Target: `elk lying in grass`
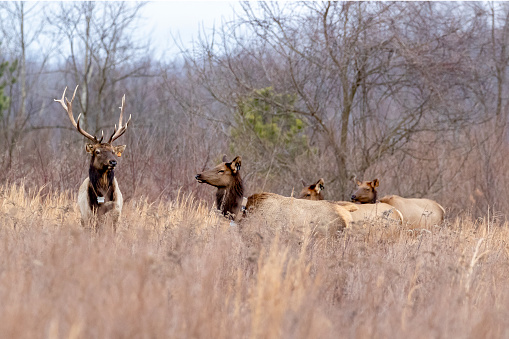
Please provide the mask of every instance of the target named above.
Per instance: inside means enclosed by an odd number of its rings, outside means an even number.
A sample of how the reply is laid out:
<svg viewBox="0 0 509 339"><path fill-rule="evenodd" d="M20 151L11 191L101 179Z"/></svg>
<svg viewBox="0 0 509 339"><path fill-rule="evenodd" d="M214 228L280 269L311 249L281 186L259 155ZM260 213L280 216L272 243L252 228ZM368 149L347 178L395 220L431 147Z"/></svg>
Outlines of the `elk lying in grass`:
<svg viewBox="0 0 509 339"><path fill-rule="evenodd" d="M364 204L357 204L357 210L350 212L354 223L359 223L376 218L382 218L399 223L403 223L403 215L394 207L384 203L366 203ZM302 190L299 198L309 200L323 200L324 180L320 179L317 183L309 186L303 185L305 186ZM335 201L332 203L338 204L344 207L353 203L344 201Z"/></svg>
<svg viewBox="0 0 509 339"><path fill-rule="evenodd" d="M351 221L351 217L348 210L338 205L326 202L305 201L269 193L261 193L252 195L247 199L246 212L242 216L240 210L244 192L243 183L240 175L241 157L236 157L232 162L228 162L224 156L223 162L212 169L203 172L195 177L200 183L206 183L217 188L216 199L217 208L226 216L237 221L244 217L257 224L265 223L270 227L275 227L283 223L294 229L302 230L311 228L313 232L322 235L331 235L348 226ZM354 205L348 209L357 209Z"/></svg>
<svg viewBox="0 0 509 339"><path fill-rule="evenodd" d="M93 142L86 145L85 149L91 156L91 160L89 170L89 175L80 186L78 194L78 203L81 215L81 219L82 225L89 225L94 216L102 217L109 212L114 221L118 221L121 215L123 202L123 198L116 179L114 176L114 169L117 164L117 157L120 157L126 147L125 145L117 146L111 145L115 140L124 134L132 117L123 125L123 117L125 106L125 95L123 96L118 127L116 126L108 141L103 143L103 136L99 139L95 136L83 130L80 125L80 121L81 113L75 121L72 109L72 104L78 87L77 85L70 102L65 96L66 87L60 100L54 99L59 102L67 113L72 124L77 130L81 134Z"/></svg>
<svg viewBox="0 0 509 339"><path fill-rule="evenodd" d="M338 232L349 226L353 220L350 211L354 211L358 208L352 204L344 206L325 201L319 201L303 200L290 197L286 197L271 193L260 193L249 196L246 208L249 219L253 221L266 221L271 225L282 225L294 231L304 233L309 230L316 235L327 237L337 235Z"/></svg>
<svg viewBox="0 0 509 339"><path fill-rule="evenodd" d="M403 216L406 225L413 228L424 228L433 225L439 224L444 220L445 211L443 207L435 201L428 199L404 198L397 195L390 195L380 199L381 202L392 206L399 210ZM379 184L378 178L372 181L367 181L361 182L357 180L356 183L358 187L357 191L352 196L352 201L359 202L363 204L377 200L377 193L376 188Z"/></svg>

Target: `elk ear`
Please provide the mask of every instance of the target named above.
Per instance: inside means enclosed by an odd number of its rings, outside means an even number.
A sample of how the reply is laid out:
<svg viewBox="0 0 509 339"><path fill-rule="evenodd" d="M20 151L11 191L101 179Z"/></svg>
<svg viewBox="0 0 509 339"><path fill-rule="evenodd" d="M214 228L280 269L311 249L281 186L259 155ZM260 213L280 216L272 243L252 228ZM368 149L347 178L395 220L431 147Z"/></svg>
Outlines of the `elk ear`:
<svg viewBox="0 0 509 339"><path fill-rule="evenodd" d="M308 184L307 186L305 182L302 178L301 181L301 182L304 187L308 186Z"/></svg>
<svg viewBox="0 0 509 339"><path fill-rule="evenodd" d="M227 158L226 154L224 154L222 160L222 162L227 163L228 161L227 162Z"/></svg>
<svg viewBox="0 0 509 339"><path fill-rule="evenodd" d="M374 179L372 182L372 187L374 188L379 186L379 181L378 179Z"/></svg>
<svg viewBox="0 0 509 339"><path fill-rule="evenodd" d="M241 165L241 158L242 157L238 156L234 158L234 159L230 164L230 168L235 175L240 169Z"/></svg>
<svg viewBox="0 0 509 339"><path fill-rule="evenodd" d="M314 191L318 194L319 194L323 186L319 185L315 185Z"/></svg>
<svg viewBox="0 0 509 339"><path fill-rule="evenodd" d="M316 185L319 186L320 190L324 190L324 179L322 178L320 178Z"/></svg>
<svg viewBox="0 0 509 339"><path fill-rule="evenodd" d="M114 153L119 157L121 156L126 147L126 145L121 145L119 146L114 146Z"/></svg>
<svg viewBox="0 0 509 339"><path fill-rule="evenodd" d="M355 180L355 182L357 186L361 186L362 184L363 183L358 180Z"/></svg>
<svg viewBox="0 0 509 339"><path fill-rule="evenodd" d="M86 144L86 152L92 154L93 154L94 149L94 145L92 144Z"/></svg>

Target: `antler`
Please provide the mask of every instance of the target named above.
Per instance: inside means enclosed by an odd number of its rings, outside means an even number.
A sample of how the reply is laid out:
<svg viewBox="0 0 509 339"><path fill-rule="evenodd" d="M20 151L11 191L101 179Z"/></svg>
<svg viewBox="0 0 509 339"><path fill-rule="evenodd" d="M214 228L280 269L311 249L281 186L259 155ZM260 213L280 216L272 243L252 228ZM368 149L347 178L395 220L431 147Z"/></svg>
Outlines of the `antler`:
<svg viewBox="0 0 509 339"><path fill-rule="evenodd" d="M68 113L69 118L74 127L84 136L92 141L96 143L101 143L103 139L103 135L100 140L96 137L83 130L80 126L80 122L81 112L78 117L77 122L75 120L72 111L72 103L75 97L76 92L78 88L78 85L77 85L73 94L71 101L69 101L65 96L65 92L66 94L67 87L65 88L61 99L60 100L54 99L55 102L59 102L67 113ZM65 98L65 103L64 101Z"/></svg>
<svg viewBox="0 0 509 339"><path fill-rule="evenodd" d="M124 124L126 125L122 125L125 106L125 93L122 99L122 104L120 108L121 112L120 113L119 122L118 124L119 128L117 131L117 127L115 124L115 128L113 133L109 139L108 143L110 143L110 144L115 140L124 134L127 129L128 125L131 120L131 116L130 114L128 121Z"/></svg>

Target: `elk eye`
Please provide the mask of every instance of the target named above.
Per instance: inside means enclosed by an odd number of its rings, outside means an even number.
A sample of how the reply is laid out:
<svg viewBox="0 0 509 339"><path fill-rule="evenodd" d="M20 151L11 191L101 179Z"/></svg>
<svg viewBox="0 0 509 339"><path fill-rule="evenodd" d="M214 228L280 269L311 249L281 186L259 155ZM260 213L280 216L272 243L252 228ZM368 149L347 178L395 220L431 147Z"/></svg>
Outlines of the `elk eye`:
<svg viewBox="0 0 509 339"><path fill-rule="evenodd" d="M101 153L100 150L96 150L95 152L97 155Z"/></svg>
<svg viewBox="0 0 509 339"><path fill-rule="evenodd" d="M224 173L224 170L219 170L218 173L222 173L220 174Z"/></svg>
<svg viewBox="0 0 509 339"><path fill-rule="evenodd" d="M309 194L306 194L306 196L310 196L312 194L307 193Z"/></svg>

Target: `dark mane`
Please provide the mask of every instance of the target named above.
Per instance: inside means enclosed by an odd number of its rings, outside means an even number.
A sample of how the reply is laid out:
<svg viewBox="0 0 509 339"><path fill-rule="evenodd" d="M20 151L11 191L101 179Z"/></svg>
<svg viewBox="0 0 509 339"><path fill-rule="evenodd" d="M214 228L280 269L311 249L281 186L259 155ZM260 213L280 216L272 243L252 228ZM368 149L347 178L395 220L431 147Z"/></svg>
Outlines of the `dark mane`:
<svg viewBox="0 0 509 339"><path fill-rule="evenodd" d="M239 173L236 174L232 176L233 180L232 184L226 187L218 188L216 195L216 204L217 208L221 211L224 216L234 220L235 214L239 213L244 192L243 182L241 177Z"/></svg>
<svg viewBox="0 0 509 339"><path fill-rule="evenodd" d="M114 189L112 188L114 179L114 170L109 170L102 172L96 169L91 163L89 170L89 178L90 182L88 192L89 197L90 207L96 211L99 206L97 200L97 195L102 196L107 195L108 200L113 201Z"/></svg>
<svg viewBox="0 0 509 339"><path fill-rule="evenodd" d="M377 198L377 192L376 188L374 188L372 189L374 196L373 194L373 198L371 202L369 202L373 204L377 203L378 199Z"/></svg>

